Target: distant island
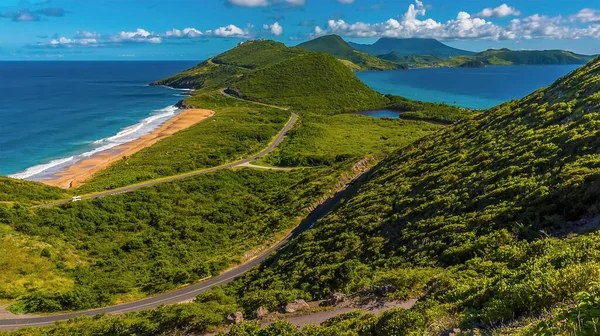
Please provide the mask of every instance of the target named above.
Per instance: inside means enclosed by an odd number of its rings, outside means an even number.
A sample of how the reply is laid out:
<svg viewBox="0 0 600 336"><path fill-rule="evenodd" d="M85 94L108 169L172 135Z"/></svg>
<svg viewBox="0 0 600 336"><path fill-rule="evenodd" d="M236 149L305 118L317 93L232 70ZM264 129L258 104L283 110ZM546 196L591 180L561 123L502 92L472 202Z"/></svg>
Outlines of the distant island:
<svg viewBox="0 0 600 336"><path fill-rule="evenodd" d="M435 39L407 38L382 38L373 44L359 44L345 41L338 35L326 35L296 46L305 50L329 53L340 60L354 71L390 70L429 67L454 67L477 68L488 66L533 65L584 64L592 60L595 56L577 54L569 51L561 50L527 50L491 49L480 52L467 51L451 47Z"/></svg>
<svg viewBox="0 0 600 336"><path fill-rule="evenodd" d="M477 53L474 52L450 47L435 39L425 38L389 38L381 38L375 43L370 45L366 44L350 43L350 44L354 49L362 51L372 55L379 55L394 52L401 56L418 55L427 55L436 56L444 58L449 58L457 56L471 56Z"/></svg>
<svg viewBox="0 0 600 336"><path fill-rule="evenodd" d="M299 44L297 47L310 51L328 53L339 59L353 70L392 70L409 68L404 62L397 62L393 60L388 60L357 50L345 41L340 36L334 35L327 35L310 41Z"/></svg>

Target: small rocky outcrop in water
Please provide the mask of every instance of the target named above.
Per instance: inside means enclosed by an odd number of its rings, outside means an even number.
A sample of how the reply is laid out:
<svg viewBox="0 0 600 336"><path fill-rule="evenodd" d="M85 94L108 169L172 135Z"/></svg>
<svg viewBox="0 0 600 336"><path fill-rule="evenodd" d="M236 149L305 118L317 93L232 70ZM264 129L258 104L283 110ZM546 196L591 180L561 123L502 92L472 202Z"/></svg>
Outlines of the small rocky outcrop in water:
<svg viewBox="0 0 600 336"><path fill-rule="evenodd" d="M292 313L303 310L309 308L309 307L308 303L304 300L300 299L288 304L285 307L285 312L288 313Z"/></svg>
<svg viewBox="0 0 600 336"><path fill-rule="evenodd" d="M188 109L193 108L184 101L186 100L182 100L178 102L175 106L180 109Z"/></svg>
<svg viewBox="0 0 600 336"><path fill-rule="evenodd" d="M461 68L484 68L487 66L482 61L476 60L472 60L464 63L459 66Z"/></svg>
<svg viewBox="0 0 600 336"><path fill-rule="evenodd" d="M226 320L228 324L239 324L243 322L244 321L243 314L240 312L235 312L237 313L233 313L227 316Z"/></svg>

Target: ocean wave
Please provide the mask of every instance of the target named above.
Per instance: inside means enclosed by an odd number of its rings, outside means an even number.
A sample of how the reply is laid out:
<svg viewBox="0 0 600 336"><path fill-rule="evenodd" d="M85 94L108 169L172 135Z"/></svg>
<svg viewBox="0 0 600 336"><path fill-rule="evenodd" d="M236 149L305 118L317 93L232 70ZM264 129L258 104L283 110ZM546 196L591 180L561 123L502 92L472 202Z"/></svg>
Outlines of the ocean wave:
<svg viewBox="0 0 600 336"><path fill-rule="evenodd" d="M150 133L175 115L180 111L176 106L169 106L162 109L153 111L150 116L133 125L121 129L118 133L113 136L94 141L89 144L95 148L80 154L66 158L62 158L28 168L25 171L9 175L9 177L20 179L40 180L83 159L136 139L142 136Z"/></svg>
<svg viewBox="0 0 600 336"><path fill-rule="evenodd" d="M13 174L8 176L12 178L21 179L26 179L39 174L50 169L58 166L63 165L75 159L75 156L71 156L71 157L53 160L47 163L30 167L25 170L25 171Z"/></svg>
<svg viewBox="0 0 600 336"><path fill-rule="evenodd" d="M169 86L164 85L160 85L158 86L162 87L177 91L184 91L188 92L193 91L193 89L185 88L177 88Z"/></svg>

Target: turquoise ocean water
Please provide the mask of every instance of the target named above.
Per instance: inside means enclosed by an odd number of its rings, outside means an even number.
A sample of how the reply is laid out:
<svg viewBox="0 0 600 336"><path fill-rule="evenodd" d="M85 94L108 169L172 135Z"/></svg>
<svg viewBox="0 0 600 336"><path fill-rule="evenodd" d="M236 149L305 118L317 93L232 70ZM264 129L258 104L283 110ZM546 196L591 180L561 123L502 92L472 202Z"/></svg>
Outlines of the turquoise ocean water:
<svg viewBox="0 0 600 336"><path fill-rule="evenodd" d="M18 178L37 179L50 172L100 150L112 147L147 133L179 111L174 106L182 97L182 92L163 87L149 87L148 83L186 69L198 62L0 62L0 150L0 175L11 175Z"/></svg>
<svg viewBox="0 0 600 336"><path fill-rule="evenodd" d="M179 111L173 105L182 98L182 92L163 87L149 87L148 83L191 67L198 62L0 62L0 161L0 175L8 175L19 178L38 179L93 153L136 138L149 132ZM415 69L407 71L373 72L356 73L364 82L379 92L401 95L414 99L436 102L445 102L473 108L487 108L508 100L522 97L538 88L545 86L576 68L576 66L516 66L512 67L491 67L479 69Z"/></svg>
<svg viewBox="0 0 600 336"><path fill-rule="evenodd" d="M378 92L403 96L411 99L432 102L443 102L463 107L478 108L489 108L507 101L521 98L538 89L547 86L578 67L574 65L551 65L549 66L497 66L482 68L442 68L416 69L380 72L360 72L356 75L365 83Z"/></svg>

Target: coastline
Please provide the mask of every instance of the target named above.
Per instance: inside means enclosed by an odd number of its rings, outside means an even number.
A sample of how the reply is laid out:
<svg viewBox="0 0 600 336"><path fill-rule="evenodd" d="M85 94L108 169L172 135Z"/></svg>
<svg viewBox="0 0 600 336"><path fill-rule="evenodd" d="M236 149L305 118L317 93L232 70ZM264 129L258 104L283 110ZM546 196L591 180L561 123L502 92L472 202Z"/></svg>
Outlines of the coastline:
<svg viewBox="0 0 600 336"><path fill-rule="evenodd" d="M190 127L212 116L214 111L202 109L186 109L164 122L150 133L119 145L102 151L97 152L90 156L74 163L38 182L53 186L66 189L79 187L94 175L124 157L128 157L149 146L180 131Z"/></svg>

